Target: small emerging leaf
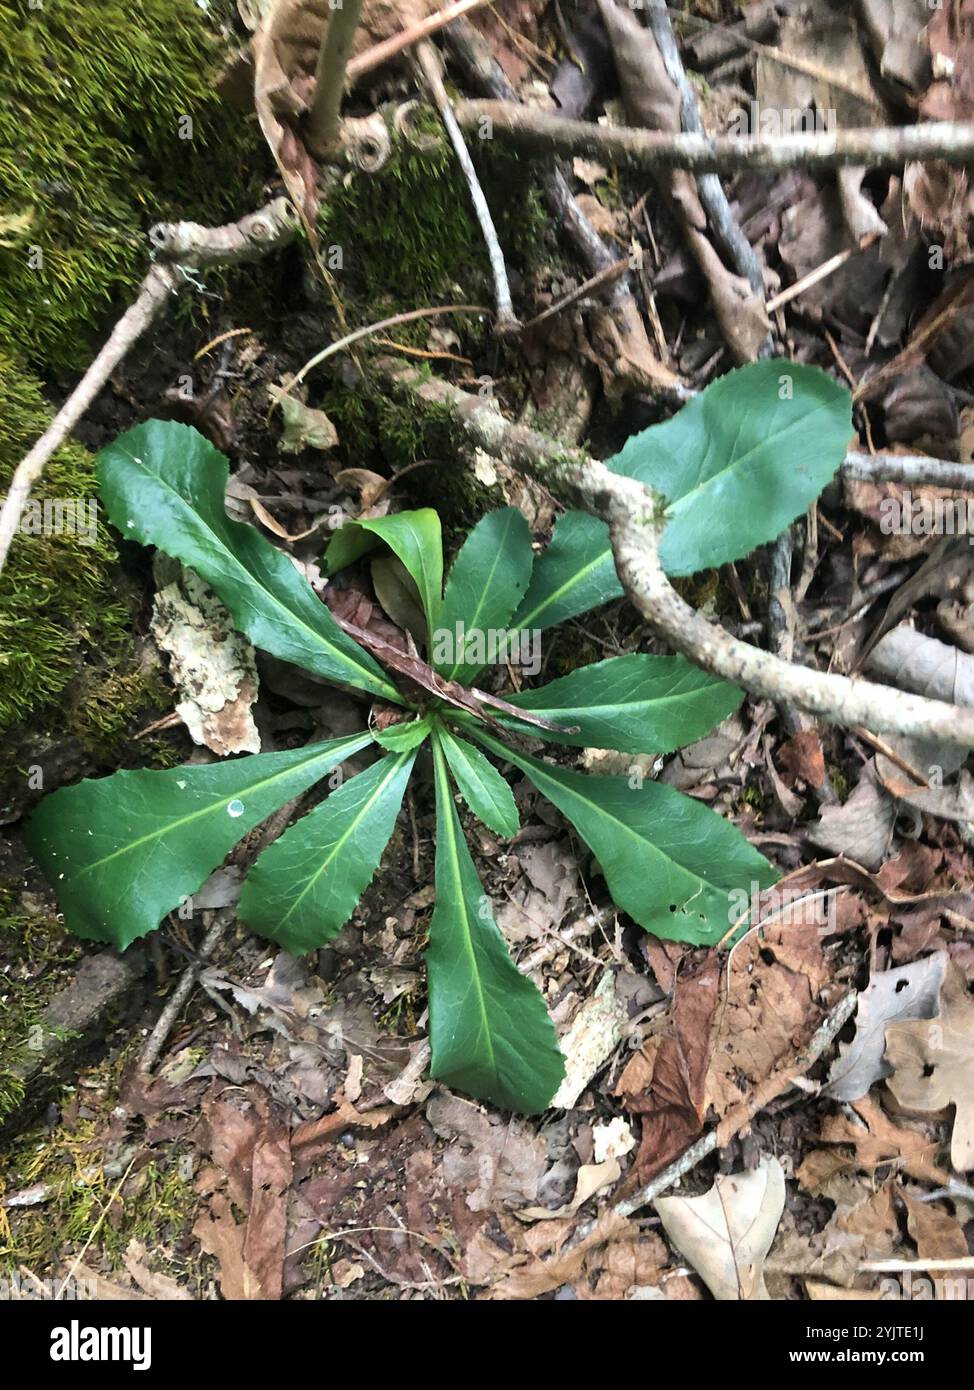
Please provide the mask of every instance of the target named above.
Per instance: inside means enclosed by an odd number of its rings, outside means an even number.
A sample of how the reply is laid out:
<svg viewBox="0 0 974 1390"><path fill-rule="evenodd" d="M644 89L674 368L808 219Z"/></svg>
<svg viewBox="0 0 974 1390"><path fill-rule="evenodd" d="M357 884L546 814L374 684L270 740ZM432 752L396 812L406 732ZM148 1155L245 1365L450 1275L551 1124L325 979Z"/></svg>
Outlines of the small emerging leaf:
<svg viewBox="0 0 974 1390"><path fill-rule="evenodd" d="M330 576L345 567L371 547L370 537L374 537L388 545L405 567L417 586L430 633L438 626L442 601L443 563L441 524L439 516L433 509L426 508L379 518L368 518L347 522L336 534L326 550L326 566Z"/></svg>
<svg viewBox="0 0 974 1390"><path fill-rule="evenodd" d="M419 718L396 723L383 730L373 730L373 736L376 742L388 750L400 752L410 751L419 746L428 736L431 731L433 723L432 716L426 715Z"/></svg>
<svg viewBox="0 0 974 1390"><path fill-rule="evenodd" d="M704 735L740 705L744 695L739 689L695 667L681 657L628 654L586 666L539 688L508 696L509 703L566 726L578 726L578 733L548 731L545 736L553 742L636 753L667 753ZM516 722L500 715L501 720L517 728Z"/></svg>
<svg viewBox="0 0 974 1390"><path fill-rule="evenodd" d="M437 728L434 738L441 746L454 779L470 810L490 829L498 834L508 838L516 834L520 827L518 812L510 787L480 750L464 740L457 738L442 724Z"/></svg>
<svg viewBox="0 0 974 1390"><path fill-rule="evenodd" d="M162 917L196 891L238 841L280 807L371 741L370 735L362 733L290 751L252 755L238 761L163 770L124 771L57 790L43 800L29 819L26 835L28 845L54 887L69 928L80 936L111 942L120 949L156 928Z"/></svg>
<svg viewBox="0 0 974 1390"><path fill-rule="evenodd" d="M475 735L485 747L514 763L572 823L599 861L614 901L641 925L659 937L710 946L721 940L736 919L735 900L741 890L749 892L754 883L765 889L777 880L778 874L733 825L705 806L665 784L649 781L633 787L623 778L586 775L521 754L480 729Z"/></svg>
<svg viewBox="0 0 974 1390"><path fill-rule="evenodd" d="M370 881L393 831L415 755L407 752L385 756L367 770L350 779L265 850L246 879L239 903L239 918L252 929L296 955L318 948L337 934L350 917L359 898Z"/></svg>
<svg viewBox="0 0 974 1390"><path fill-rule="evenodd" d="M444 754L434 742L437 816L436 905L429 927L429 947L425 956L429 985L431 1076L450 1085L507 1109L533 1114L546 1109L564 1074L564 1060L558 1048L554 1028L540 992L516 968L490 910L462 832L451 796Z"/></svg>

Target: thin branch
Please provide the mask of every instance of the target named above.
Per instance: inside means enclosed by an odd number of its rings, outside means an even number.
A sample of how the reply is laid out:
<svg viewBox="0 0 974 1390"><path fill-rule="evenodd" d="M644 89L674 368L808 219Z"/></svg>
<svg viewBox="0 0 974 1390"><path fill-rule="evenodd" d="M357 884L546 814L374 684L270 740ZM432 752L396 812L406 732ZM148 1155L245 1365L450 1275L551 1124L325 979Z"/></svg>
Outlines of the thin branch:
<svg viewBox="0 0 974 1390"><path fill-rule="evenodd" d="M347 66L350 59L361 12L363 0L339 0L339 8L329 9L329 19L318 55L314 92L308 116L307 129L309 148L321 158L328 157L337 146L341 105L344 93Z"/></svg>
<svg viewBox="0 0 974 1390"><path fill-rule="evenodd" d="M658 132L621 126L607 127L504 101L458 101L454 111L461 127L486 139L501 137L524 149L567 156L588 155L619 165L652 170L682 168L695 173L726 173L747 170L775 170L801 165L809 169L827 169L850 165L897 167L908 161L939 159L955 165L974 161L974 123L942 122L895 127L854 129L835 132L746 137Z"/></svg>
<svg viewBox="0 0 974 1390"><path fill-rule="evenodd" d="M861 725L875 733L939 740L974 748L974 710L915 695L894 688L796 665L733 637L701 616L675 592L660 564L658 549L662 520L659 498L637 481L614 472L577 449L562 446L542 434L506 420L491 403L439 380L420 381L415 370L398 363L379 364L387 380L423 399L447 405L475 444L519 473L526 474L608 523L616 567L627 595L648 623L675 649L706 670L776 705L789 704L811 716L847 726Z"/></svg>
<svg viewBox="0 0 974 1390"><path fill-rule="evenodd" d="M406 49L476 10L484 7L491 0L455 0L455 2L374 46L350 60L346 69L346 79L350 83L385 63Z"/></svg>
<svg viewBox="0 0 974 1390"><path fill-rule="evenodd" d="M497 309L495 331L502 336L519 332L520 325L514 312L505 263L491 213L442 79L438 53L429 40L424 40L417 47L416 58L423 77L437 107L453 147L466 182L486 247L494 284Z"/></svg>
<svg viewBox="0 0 974 1390"><path fill-rule="evenodd" d="M913 485L939 486L951 490L974 490L974 465L938 459L922 455L868 454L851 450L847 455L841 470L843 478L848 481L855 480Z"/></svg>
<svg viewBox="0 0 974 1390"><path fill-rule="evenodd" d="M879 238L879 233L871 233L857 246L846 248L819 265L767 302L766 307L769 314L778 310L813 286L834 273L853 256L870 248Z"/></svg>
<svg viewBox="0 0 974 1390"><path fill-rule="evenodd" d="M757 295L764 299L765 289L762 271L756 252L744 235L734 216L723 188L716 174L702 174L697 180L698 195L707 215L715 240L733 269L746 278ZM681 104L681 120L684 132L705 136L705 132L693 90L686 73L666 6L659 0L650 0L647 16L649 25L663 60L668 75L679 91ZM765 347L769 354L773 345L769 334Z"/></svg>
<svg viewBox="0 0 974 1390"><path fill-rule="evenodd" d="M159 224L148 233L157 254L170 263L151 265L135 300L115 326L109 338L41 438L17 466L0 514L0 566L2 570L27 500L50 458L66 439L130 349L139 340L186 281L179 271L180 266L202 268L254 260L294 239L298 225L290 202L280 198L233 224L209 229L194 223Z"/></svg>

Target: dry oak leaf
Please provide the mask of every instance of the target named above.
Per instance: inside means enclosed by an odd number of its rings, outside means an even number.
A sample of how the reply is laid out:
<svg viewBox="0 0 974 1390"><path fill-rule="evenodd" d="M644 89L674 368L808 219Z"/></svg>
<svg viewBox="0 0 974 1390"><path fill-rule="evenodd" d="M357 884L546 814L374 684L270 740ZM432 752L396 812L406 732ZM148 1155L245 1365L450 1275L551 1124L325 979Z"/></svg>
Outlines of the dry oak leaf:
<svg viewBox="0 0 974 1390"><path fill-rule="evenodd" d="M718 1301L769 1299L762 1271L784 1208L786 1179L776 1158L767 1156L754 1171L718 1177L709 1192L696 1198L676 1197L656 1198L656 1208L669 1240L696 1270Z"/></svg>
<svg viewBox="0 0 974 1390"><path fill-rule="evenodd" d="M836 1151L814 1150L795 1173L799 1183L812 1193L819 1192L834 1174L856 1168L871 1172L881 1165L894 1163L906 1173L919 1180L941 1186L949 1182L949 1174L934 1162L938 1142L912 1129L898 1126L888 1117L877 1102L864 1096L852 1106L865 1125L860 1125L843 1114L828 1115L823 1120L819 1138L822 1143L852 1147L853 1153L847 1156Z"/></svg>
<svg viewBox="0 0 974 1390"><path fill-rule="evenodd" d="M755 1087L765 1080L811 1036L823 1013L815 1001L829 977L819 932L803 923L774 922L766 925L760 937L757 932L743 938L732 954L726 996L717 1007L712 1036L711 1059L706 1084L706 1102L721 1117Z"/></svg>
<svg viewBox="0 0 974 1390"><path fill-rule="evenodd" d="M968 1253L967 1241L962 1226L956 1218L942 1208L930 1203L921 1201L902 1190L898 1193L906 1208L908 1232L916 1245L918 1254L922 1260L937 1260L957 1257L966 1258Z"/></svg>
<svg viewBox="0 0 974 1390"><path fill-rule="evenodd" d="M932 1018L936 1013L948 959L946 952L939 952L911 964L873 974L867 987L859 996L856 1014L856 1034L849 1044L840 1044L839 1054L832 1066L824 1093L839 1101L854 1101L865 1095L873 1084L891 1073L891 1063L884 1061L885 1031L891 1025L903 1020L923 1020Z"/></svg>
<svg viewBox="0 0 974 1390"><path fill-rule="evenodd" d="M941 1009L939 1016L894 1024L886 1029L886 1062L893 1071L886 1084L903 1110L934 1115L953 1104L955 1111L950 1145L951 1163L959 1173L974 1169L974 1002L968 994L964 977L959 968L951 964L943 987Z"/></svg>

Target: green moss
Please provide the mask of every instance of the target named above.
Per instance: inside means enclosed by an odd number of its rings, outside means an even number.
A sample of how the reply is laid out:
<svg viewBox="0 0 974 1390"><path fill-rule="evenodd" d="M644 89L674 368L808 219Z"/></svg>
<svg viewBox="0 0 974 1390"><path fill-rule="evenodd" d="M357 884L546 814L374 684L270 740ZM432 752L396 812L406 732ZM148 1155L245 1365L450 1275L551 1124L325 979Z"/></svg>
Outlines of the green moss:
<svg viewBox="0 0 974 1390"><path fill-rule="evenodd" d="M44 526L44 501L71 500L73 510L61 513L62 534L18 534L0 579L0 729L6 730L27 717L36 718L53 704L79 669L79 657L87 661L82 690L63 712L61 727L71 733L86 730L110 738L126 711L117 701L127 693L117 685L131 647L129 607L118 595L117 554L101 515L91 513L95 495L94 459L83 447L70 442L61 448L48 466L22 520L22 527ZM0 357L0 491L5 491L17 461L46 426L49 416L38 383L17 371L11 360ZM112 689L99 694L97 674L112 682ZM49 512L48 521L57 523L57 515Z"/></svg>
<svg viewBox="0 0 974 1390"><path fill-rule="evenodd" d="M165 1260L164 1247L175 1243L194 1219L197 1200L190 1177L181 1171L179 1149L171 1149L165 1162L153 1162L127 1178L120 1193L111 1201L119 1179L102 1175L80 1176L102 1151L104 1139L95 1121L82 1121L72 1128L62 1126L49 1135L43 1129L26 1134L10 1155L7 1186L47 1182L54 1191L45 1205L12 1213L6 1233L0 1231L0 1270L25 1265L41 1276L62 1265L65 1254L76 1254L90 1239L94 1262L117 1270L132 1239L140 1241L153 1252L153 1268L185 1279L185 1269Z"/></svg>
<svg viewBox="0 0 974 1390"><path fill-rule="evenodd" d="M430 151L418 152L401 143L380 173L335 186L326 198L319 221L323 246L341 249L341 268L335 270L338 287L347 304L349 321L368 323L401 311L448 302L491 304L492 288L487 253L455 155L444 141ZM527 271L532 256L543 243L547 221L526 163L492 147L473 151L509 269ZM486 327L471 316L447 320L469 347L485 338ZM410 345L426 343L431 324L422 321L390 330L390 336Z"/></svg>
<svg viewBox="0 0 974 1390"><path fill-rule="evenodd" d="M221 50L210 23L193 0L141 0L136 11L119 0L53 0L37 8L0 0L0 75L5 97L0 113L0 229L0 282L0 344L44 372L82 367L90 355L90 340L115 297L138 282L146 265L145 229L154 221L173 216L211 221L239 215L254 203L264 162L254 120L223 106L213 87Z"/></svg>

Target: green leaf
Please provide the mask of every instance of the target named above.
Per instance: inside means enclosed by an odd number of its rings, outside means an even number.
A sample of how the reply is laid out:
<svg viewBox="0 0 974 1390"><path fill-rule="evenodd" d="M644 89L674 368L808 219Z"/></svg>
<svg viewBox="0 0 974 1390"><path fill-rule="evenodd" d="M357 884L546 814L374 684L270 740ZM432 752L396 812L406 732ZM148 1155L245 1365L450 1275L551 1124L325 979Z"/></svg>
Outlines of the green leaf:
<svg viewBox="0 0 974 1390"><path fill-rule="evenodd" d="M687 403L674 417L631 438L607 466L651 486L667 499L666 523L660 545L661 564L668 575L683 576L741 558L779 535L797 516L803 515L841 465L852 433L850 392L817 369L782 359L768 359L728 372Z"/></svg>
<svg viewBox="0 0 974 1390"><path fill-rule="evenodd" d="M285 752L259 754L226 763L168 769L127 771L60 789L47 796L29 818L26 841L56 892L69 928L80 936L113 942L120 950L155 928L163 916L193 894L238 841L279 807L315 783L346 758L372 742L369 734L363 733Z"/></svg>
<svg viewBox="0 0 974 1390"><path fill-rule="evenodd" d="M471 685L482 667L474 662L465 662L457 640L457 627L465 634L505 629L528 585L534 560L529 527L519 508L507 507L486 514L471 531L456 558L449 574L438 633L448 635L450 657L437 661L437 633L432 634L432 664L443 677Z"/></svg>
<svg viewBox="0 0 974 1390"><path fill-rule="evenodd" d="M212 586L246 636L259 648L315 674L360 688L401 705L401 698L373 659L345 634L286 554L276 549L254 527L228 519L223 506L228 473L227 459L193 428L171 421L151 420L126 433L102 450L97 461L100 491L112 521L125 538L153 545L187 565Z"/></svg>
<svg viewBox="0 0 974 1390"><path fill-rule="evenodd" d="M432 509L426 508L379 518L362 519L346 523L336 534L326 550L326 566L329 574L335 573L363 553L362 533L377 537L393 551L416 583L423 605L430 633L438 626L442 601L443 569L442 535L439 515Z"/></svg>
<svg viewBox="0 0 974 1390"><path fill-rule="evenodd" d="M347 781L262 853L247 878L240 898L239 916L252 930L275 941L295 956L319 947L338 934L351 915L360 896L371 879L394 828L415 755L405 751L382 758L370 768Z"/></svg>
<svg viewBox="0 0 974 1390"><path fill-rule="evenodd" d="M565 726L579 726L577 735L550 731L545 736L553 742L629 752L669 752L704 735L742 703L743 692L692 665L680 656L629 654L585 666L542 687L507 696L508 702ZM537 734L537 730L500 715L502 721L526 733Z"/></svg>
<svg viewBox="0 0 974 1390"><path fill-rule="evenodd" d="M391 751L410 751L420 745L430 733L433 725L432 715L426 715L419 718L396 723L381 731L373 729L373 737L378 744Z"/></svg>
<svg viewBox="0 0 974 1390"><path fill-rule="evenodd" d="M480 750L464 740L457 738L441 723L434 734L434 741L440 745L454 779L472 813L494 832L508 838L516 834L521 826L515 801L509 786Z"/></svg>
<svg viewBox="0 0 974 1390"><path fill-rule="evenodd" d="M624 592L617 576L606 524L585 513L570 510L557 519L549 545L536 562L530 587L512 622L512 628L543 630L619 597Z"/></svg>
<svg viewBox="0 0 974 1390"><path fill-rule="evenodd" d="M434 742L437 810L436 877L436 906L429 926L429 947L425 955L428 974L432 1076L475 1097L519 1112L536 1113L546 1109L564 1074L564 1061L543 999L536 987L516 969L491 911L461 830L451 795L445 759L440 745Z"/></svg>
<svg viewBox="0 0 974 1390"><path fill-rule="evenodd" d="M756 883L763 890L779 878L774 868L751 846L737 828L704 805L664 784L648 781L635 788L622 778L589 776L526 756L479 730L475 735L484 746L515 764L572 823L598 859L614 901L639 924L659 937L710 946L721 940L736 920L739 893Z"/></svg>

